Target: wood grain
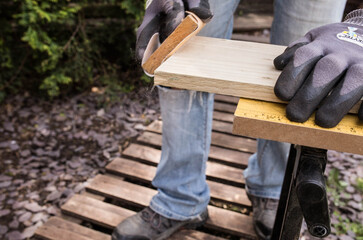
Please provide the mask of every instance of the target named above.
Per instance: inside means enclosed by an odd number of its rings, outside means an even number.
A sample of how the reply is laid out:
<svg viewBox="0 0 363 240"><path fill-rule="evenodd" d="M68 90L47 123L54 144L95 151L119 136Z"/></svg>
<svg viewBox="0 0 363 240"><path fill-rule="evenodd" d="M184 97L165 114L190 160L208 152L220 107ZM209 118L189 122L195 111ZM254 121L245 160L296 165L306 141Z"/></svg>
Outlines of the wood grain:
<svg viewBox="0 0 363 240"><path fill-rule="evenodd" d="M102 202L92 198L79 195L75 195L62 207L62 211L90 222L107 228L112 229L125 218L134 214L135 212L115 206L111 204ZM226 233L232 233L239 236L255 239L255 234L253 230L252 217L211 206L207 206L210 213L209 219L207 221L206 226L213 229L217 229ZM142 206L142 202L137 201L141 199L134 199L134 203ZM138 191L142 192L141 187ZM135 184L135 188L139 187Z"/></svg>
<svg viewBox="0 0 363 240"><path fill-rule="evenodd" d="M137 202L137 206L147 206L150 202L151 198L157 193L156 190L140 186L120 180L116 178L111 175L97 175L90 183L87 187L87 190L107 197L121 199L125 202L132 203ZM211 181L207 181L211 191L211 196L212 198L236 205L251 207L251 204L244 189L224 184ZM139 179L146 182L150 183L152 179L140 179L144 177L139 175ZM148 169L153 168L152 166L145 166L145 170ZM122 170L118 169L120 172L122 175Z"/></svg>
<svg viewBox="0 0 363 240"><path fill-rule="evenodd" d="M216 146L226 148L232 150L236 150L249 153L253 153L257 151L256 145L256 141L252 139L242 138L243 137L229 135L217 132L212 132L212 146ZM138 141L144 144L153 145L151 146L161 147L162 141L162 136L159 134L152 132L145 132L144 134L137 138ZM149 128L147 128L148 130L152 131L154 131Z"/></svg>
<svg viewBox="0 0 363 240"><path fill-rule="evenodd" d="M155 72L155 76L154 81L155 85L160 85L184 89L208 92L271 102L283 102L275 96L273 89L280 72L274 68L273 63L274 58L281 54L285 50L285 46L248 42L219 39L203 37L196 37L191 40L158 68ZM359 108L359 103L349 112L357 113Z"/></svg>
<svg viewBox="0 0 363 240"><path fill-rule="evenodd" d="M234 116L233 114L226 113L215 111L214 111L213 115L213 119L221 121L229 122L233 122Z"/></svg>
<svg viewBox="0 0 363 240"><path fill-rule="evenodd" d="M176 49L176 48L180 47L182 42L189 36L195 32L199 28L198 22L196 22L193 16L189 15L184 19L181 23L160 46L149 58L142 66L146 73L153 75L156 68L158 68L162 63L162 62L166 60L169 55L173 53Z"/></svg>
<svg viewBox="0 0 363 240"><path fill-rule="evenodd" d="M63 213L73 216L77 216L77 217L90 222L95 223L100 226L108 228L113 228L124 219L136 213L133 211L121 208L111 204L103 202L93 198L80 195L74 195L71 199L66 202L61 208Z"/></svg>
<svg viewBox="0 0 363 240"><path fill-rule="evenodd" d="M314 115L305 123L290 122L285 115L285 106L282 104L265 102L246 99L241 99L236 110L233 133L256 138L261 138L313 147L328 149L359 154L363 154L363 123L358 120L356 115L348 114L336 127L328 129L317 126L314 122Z"/></svg>
<svg viewBox="0 0 363 240"><path fill-rule="evenodd" d="M196 37L191 40L158 68L155 72L154 84L158 85L223 94L233 96L251 98L257 98L268 101L281 102L274 94L273 88L280 72L274 69L273 63L273 59L284 51L284 46L219 39L200 37Z"/></svg>
<svg viewBox="0 0 363 240"><path fill-rule="evenodd" d="M145 164L123 158L115 158L107 167L106 165L106 170L111 173L116 174L123 176L127 176L128 178L135 179L143 180L149 182L151 182L154 177L156 173L156 168ZM245 182L242 173L242 169L236 168L213 162L207 162L207 166L206 173L207 177L220 181L225 182L231 183L235 185L243 186Z"/></svg>
<svg viewBox="0 0 363 240"><path fill-rule="evenodd" d="M35 236L42 239L55 240L81 240L86 239L91 240L110 240L111 238L110 236L100 232L82 226L65 220L61 218L57 217L52 217L42 226L35 231Z"/></svg>

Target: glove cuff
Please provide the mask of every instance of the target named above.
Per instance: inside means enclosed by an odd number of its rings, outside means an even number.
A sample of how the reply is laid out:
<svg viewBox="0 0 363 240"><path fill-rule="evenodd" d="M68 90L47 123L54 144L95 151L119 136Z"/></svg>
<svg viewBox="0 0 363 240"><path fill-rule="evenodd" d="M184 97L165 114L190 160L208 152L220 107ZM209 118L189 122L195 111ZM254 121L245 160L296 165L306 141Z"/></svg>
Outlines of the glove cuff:
<svg viewBox="0 0 363 240"><path fill-rule="evenodd" d="M363 26L363 9L358 9L351 12L345 17L344 22L347 23L356 24L362 26Z"/></svg>

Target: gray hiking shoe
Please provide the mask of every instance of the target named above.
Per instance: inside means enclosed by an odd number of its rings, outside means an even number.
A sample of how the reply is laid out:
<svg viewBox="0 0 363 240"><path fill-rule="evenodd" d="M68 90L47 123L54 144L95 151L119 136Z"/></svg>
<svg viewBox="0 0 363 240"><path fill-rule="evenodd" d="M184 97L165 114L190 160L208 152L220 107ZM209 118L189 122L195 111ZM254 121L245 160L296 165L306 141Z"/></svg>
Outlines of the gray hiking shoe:
<svg viewBox="0 0 363 240"><path fill-rule="evenodd" d="M202 214L200 218L186 221L179 221L166 218L153 211L149 206L140 212L132 216L127 218L118 225L113 232L112 236L112 240L158 240L165 239L170 236L179 229L184 228L193 229L202 226L206 221L208 217L208 212L207 210Z"/></svg>
<svg viewBox="0 0 363 240"><path fill-rule="evenodd" d="M279 201L275 199L264 198L258 197L248 194L248 196L252 203L253 211L253 220L254 228L259 239L267 240L271 239L272 232L273 228Z"/></svg>

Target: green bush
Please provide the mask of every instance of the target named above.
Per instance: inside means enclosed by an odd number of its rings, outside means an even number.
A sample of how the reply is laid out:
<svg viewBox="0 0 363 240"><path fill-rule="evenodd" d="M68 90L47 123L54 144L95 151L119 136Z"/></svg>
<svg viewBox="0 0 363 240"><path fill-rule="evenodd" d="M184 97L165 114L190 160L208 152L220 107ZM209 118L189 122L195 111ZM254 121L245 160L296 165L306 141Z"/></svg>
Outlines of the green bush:
<svg viewBox="0 0 363 240"><path fill-rule="evenodd" d="M95 85L102 85L117 90L129 88L140 78L140 71L134 60L135 29L139 25L143 15L144 1L124 0L83 0L79 1L69 0L14 0L14 1L0 1L0 62L1 66L0 77L0 101L7 95L22 90L28 90L34 92L47 93L48 97L53 97L70 92L83 90Z"/></svg>

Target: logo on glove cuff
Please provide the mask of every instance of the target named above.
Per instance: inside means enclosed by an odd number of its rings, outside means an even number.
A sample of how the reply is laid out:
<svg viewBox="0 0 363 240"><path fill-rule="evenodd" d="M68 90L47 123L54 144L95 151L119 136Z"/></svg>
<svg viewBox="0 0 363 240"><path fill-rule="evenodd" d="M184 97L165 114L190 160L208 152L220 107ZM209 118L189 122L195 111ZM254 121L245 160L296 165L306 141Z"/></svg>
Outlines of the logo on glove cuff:
<svg viewBox="0 0 363 240"><path fill-rule="evenodd" d="M362 47L363 47L363 36L359 36L356 32L358 29L354 27L348 27L348 31L344 31L342 32L337 34L337 37L341 40L353 43L358 45Z"/></svg>

